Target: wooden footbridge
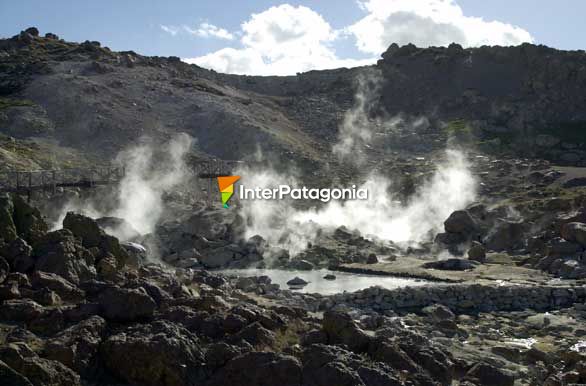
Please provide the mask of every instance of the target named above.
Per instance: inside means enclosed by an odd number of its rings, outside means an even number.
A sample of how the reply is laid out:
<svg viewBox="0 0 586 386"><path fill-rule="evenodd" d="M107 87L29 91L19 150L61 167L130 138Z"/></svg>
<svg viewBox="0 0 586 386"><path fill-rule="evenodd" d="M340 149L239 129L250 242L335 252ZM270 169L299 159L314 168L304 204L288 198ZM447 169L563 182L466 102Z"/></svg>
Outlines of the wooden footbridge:
<svg viewBox="0 0 586 386"><path fill-rule="evenodd" d="M118 184L126 175L125 167L101 167L82 169L33 170L0 171L0 192L11 192L28 196L29 200L34 191L39 191L55 194L58 188L92 188L97 186ZM193 161L190 164L190 168L195 176L204 180L207 186L202 186L206 192L209 200L216 189L215 182L215 177L229 175L243 161L237 161L213 159Z"/></svg>
<svg viewBox="0 0 586 386"><path fill-rule="evenodd" d="M23 170L0 172L0 191L31 195L35 191L42 191L55 193L57 188L76 187L89 188L101 185L106 185L118 183L125 176L125 171L124 167L96 167L98 168L82 169L38 170Z"/></svg>

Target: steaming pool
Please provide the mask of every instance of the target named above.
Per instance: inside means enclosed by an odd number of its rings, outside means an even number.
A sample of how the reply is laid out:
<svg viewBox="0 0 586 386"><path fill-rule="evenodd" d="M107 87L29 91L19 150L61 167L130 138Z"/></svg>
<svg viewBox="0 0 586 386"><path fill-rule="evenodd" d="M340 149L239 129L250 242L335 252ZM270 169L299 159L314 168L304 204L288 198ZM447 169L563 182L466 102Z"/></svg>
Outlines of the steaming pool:
<svg viewBox="0 0 586 386"><path fill-rule="evenodd" d="M318 293L324 295L330 295L343 292L353 292L377 285L389 289L393 289L410 286L420 286L430 284L430 282L425 280L420 279L350 273L336 271L332 271L325 269L308 271L292 270L268 269L229 269L216 271L219 273L243 277L264 276L268 276L272 281L272 283L279 284L281 289L290 289L297 292L310 293ZM295 277L299 277L309 283L303 287L291 287L286 283ZM335 280L328 280L323 277L329 274L337 276Z"/></svg>

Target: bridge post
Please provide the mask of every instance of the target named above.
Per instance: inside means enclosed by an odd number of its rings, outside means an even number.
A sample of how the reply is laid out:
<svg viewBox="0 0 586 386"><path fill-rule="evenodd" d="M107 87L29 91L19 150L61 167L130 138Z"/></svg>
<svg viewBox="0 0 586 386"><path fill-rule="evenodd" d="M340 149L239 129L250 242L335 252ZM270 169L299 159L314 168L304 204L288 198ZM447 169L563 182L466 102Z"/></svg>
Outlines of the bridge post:
<svg viewBox="0 0 586 386"><path fill-rule="evenodd" d="M30 204L32 193L32 172L29 172L28 174L29 176L27 196L27 202L29 202Z"/></svg>

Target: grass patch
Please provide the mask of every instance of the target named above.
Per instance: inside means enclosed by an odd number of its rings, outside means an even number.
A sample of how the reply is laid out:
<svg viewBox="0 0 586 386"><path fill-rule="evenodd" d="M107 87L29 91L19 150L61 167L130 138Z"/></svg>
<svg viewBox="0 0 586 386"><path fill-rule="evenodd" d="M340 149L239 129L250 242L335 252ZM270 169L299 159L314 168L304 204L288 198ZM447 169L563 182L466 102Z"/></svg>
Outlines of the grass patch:
<svg viewBox="0 0 586 386"><path fill-rule="evenodd" d="M543 128L537 131L538 134L545 134L554 136L558 138L563 142L566 142L578 144L582 144L586 143L586 121L580 121L576 122L561 122L555 125L545 128Z"/></svg>
<svg viewBox="0 0 586 386"><path fill-rule="evenodd" d="M16 139L0 134L0 148L3 152L3 156L0 160L0 170L22 169L32 168L36 169L40 168L47 169L84 168L89 168L101 163L100 160L71 148L55 146L44 143L38 143L31 141Z"/></svg>
<svg viewBox="0 0 586 386"><path fill-rule="evenodd" d="M447 135L452 135L457 137L462 136L470 135L472 132L472 128L466 120L462 119L454 119L456 120L449 121L447 125L444 130Z"/></svg>
<svg viewBox="0 0 586 386"><path fill-rule="evenodd" d="M292 320L284 329L276 331L275 349L281 351L286 348L291 347L295 345L300 344L300 335L306 331L307 327L303 321L299 320Z"/></svg>
<svg viewBox="0 0 586 386"><path fill-rule="evenodd" d="M36 105L32 101L24 99L16 99L12 98L0 97L0 110L6 109L12 107L32 106Z"/></svg>

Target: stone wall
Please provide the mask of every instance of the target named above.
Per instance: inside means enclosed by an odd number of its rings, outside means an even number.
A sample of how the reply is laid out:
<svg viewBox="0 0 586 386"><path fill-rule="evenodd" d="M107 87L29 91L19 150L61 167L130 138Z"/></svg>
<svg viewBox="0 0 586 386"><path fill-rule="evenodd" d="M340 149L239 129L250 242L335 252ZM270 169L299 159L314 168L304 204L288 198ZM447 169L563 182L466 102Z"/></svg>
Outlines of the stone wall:
<svg viewBox="0 0 586 386"><path fill-rule="evenodd" d="M390 290L379 287L373 287L353 293L338 294L322 299L322 308L329 309L342 305L360 308L371 308L381 312L391 310L398 313L417 312L427 306L438 303L446 306L456 313L470 314L480 312L503 311L516 311L528 309L539 311L546 311L568 307L576 303L584 303L586 299L586 286L524 286L510 285L502 286L452 284L448 285L434 285L418 287L408 287Z"/></svg>

